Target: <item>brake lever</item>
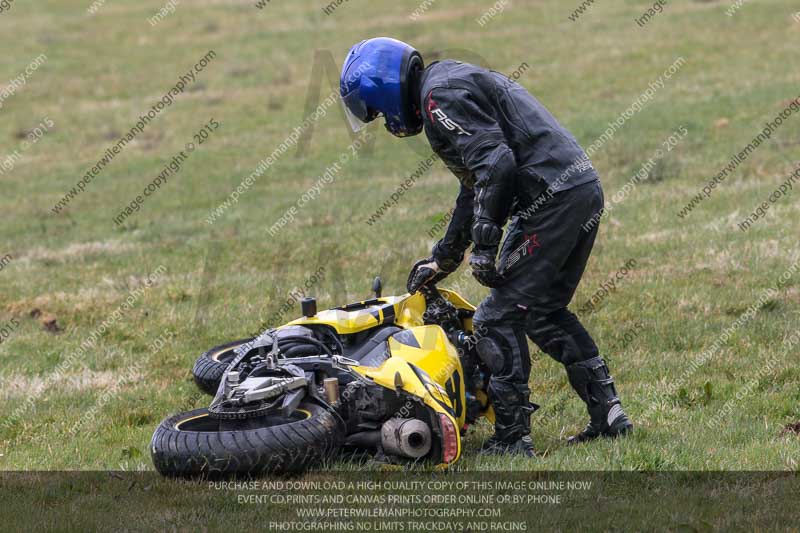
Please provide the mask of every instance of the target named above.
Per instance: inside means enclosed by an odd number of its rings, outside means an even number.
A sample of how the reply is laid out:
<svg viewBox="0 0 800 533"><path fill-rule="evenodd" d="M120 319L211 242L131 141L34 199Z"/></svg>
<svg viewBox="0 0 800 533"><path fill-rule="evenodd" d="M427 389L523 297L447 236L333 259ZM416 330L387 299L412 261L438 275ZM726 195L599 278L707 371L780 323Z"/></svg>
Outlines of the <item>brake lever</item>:
<svg viewBox="0 0 800 533"><path fill-rule="evenodd" d="M349 366L360 366L361 364L359 361L346 357L338 355L333 355L332 359L334 366L338 366L340 368L345 368Z"/></svg>

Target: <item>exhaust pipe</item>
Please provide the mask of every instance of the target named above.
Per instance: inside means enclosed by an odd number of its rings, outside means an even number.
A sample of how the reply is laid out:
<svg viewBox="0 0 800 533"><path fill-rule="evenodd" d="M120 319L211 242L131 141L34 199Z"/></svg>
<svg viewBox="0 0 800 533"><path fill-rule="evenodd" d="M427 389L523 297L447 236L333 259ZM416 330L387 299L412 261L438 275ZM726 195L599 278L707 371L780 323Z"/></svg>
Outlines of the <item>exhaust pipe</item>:
<svg viewBox="0 0 800 533"><path fill-rule="evenodd" d="M347 436L345 442L345 446L350 446L360 448L377 448L381 441L381 436L380 431L375 430L373 431L362 431Z"/></svg>
<svg viewBox="0 0 800 533"><path fill-rule="evenodd" d="M381 441L385 454L418 459L426 455L431 450L431 429L423 420L415 419L392 418L383 424L381 431Z"/></svg>

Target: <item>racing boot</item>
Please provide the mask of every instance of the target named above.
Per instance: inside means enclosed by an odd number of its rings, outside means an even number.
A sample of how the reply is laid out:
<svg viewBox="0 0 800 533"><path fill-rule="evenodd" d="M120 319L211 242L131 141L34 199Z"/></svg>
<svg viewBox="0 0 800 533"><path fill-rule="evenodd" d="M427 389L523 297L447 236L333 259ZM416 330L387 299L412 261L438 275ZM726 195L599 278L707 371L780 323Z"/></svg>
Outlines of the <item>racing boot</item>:
<svg viewBox="0 0 800 533"><path fill-rule="evenodd" d="M500 440L493 434L482 446L479 454L484 456L491 455L518 455L530 458L536 457L536 453L533 444L532 439L530 435L524 435L516 441L512 443L506 443Z"/></svg>
<svg viewBox="0 0 800 533"><path fill-rule="evenodd" d="M479 454L483 455L487 455L492 454L492 452L501 442L495 433L488 439L482 443Z"/></svg>
<svg viewBox="0 0 800 533"><path fill-rule="evenodd" d="M537 407L526 400L529 393L526 385L518 391L507 391L507 395L498 395L496 384L494 388L490 386L490 392L495 413L495 434L483 444L479 453L483 455L521 455L527 457L536 457L530 432L530 416Z"/></svg>
<svg viewBox="0 0 800 533"><path fill-rule="evenodd" d="M623 410L614 385L614 380L610 375L604 360L600 356L566 366L569 382L587 406L590 417L590 421L582 432L568 439L568 444L576 444L593 440L601 436L608 437L616 437L627 433L633 430L633 425Z"/></svg>

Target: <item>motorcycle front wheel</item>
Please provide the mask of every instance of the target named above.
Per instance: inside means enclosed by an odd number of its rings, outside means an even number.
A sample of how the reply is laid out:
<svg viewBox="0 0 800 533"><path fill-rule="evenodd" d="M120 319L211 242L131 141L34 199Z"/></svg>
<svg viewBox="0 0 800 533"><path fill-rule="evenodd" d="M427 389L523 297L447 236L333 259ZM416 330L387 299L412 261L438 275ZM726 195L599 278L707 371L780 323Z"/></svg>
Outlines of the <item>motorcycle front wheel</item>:
<svg viewBox="0 0 800 533"><path fill-rule="evenodd" d="M278 414L238 421L219 420L211 417L207 409L199 409L175 415L164 420L155 431L151 443L151 454L156 471L168 476L221 476L243 474L282 474L302 472L332 455L340 446L344 438L343 431L333 413L313 402L303 402L289 418Z"/></svg>

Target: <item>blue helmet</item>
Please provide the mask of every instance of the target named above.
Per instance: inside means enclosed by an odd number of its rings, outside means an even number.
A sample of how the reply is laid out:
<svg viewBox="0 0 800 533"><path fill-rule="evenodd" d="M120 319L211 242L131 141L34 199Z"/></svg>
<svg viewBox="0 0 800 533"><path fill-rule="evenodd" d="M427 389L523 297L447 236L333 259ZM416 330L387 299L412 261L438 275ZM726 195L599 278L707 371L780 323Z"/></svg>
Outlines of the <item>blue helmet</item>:
<svg viewBox="0 0 800 533"><path fill-rule="evenodd" d="M353 46L348 53L343 64L340 81L340 92L352 127L356 132L381 114L385 117L385 127L395 136L404 137L418 134L422 129L422 118L419 106L419 95L413 93L418 90L416 83L418 75L424 67L420 53L408 44L394 39L381 37L363 41Z"/></svg>

